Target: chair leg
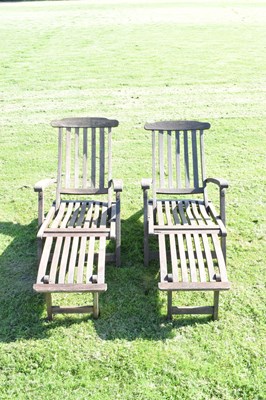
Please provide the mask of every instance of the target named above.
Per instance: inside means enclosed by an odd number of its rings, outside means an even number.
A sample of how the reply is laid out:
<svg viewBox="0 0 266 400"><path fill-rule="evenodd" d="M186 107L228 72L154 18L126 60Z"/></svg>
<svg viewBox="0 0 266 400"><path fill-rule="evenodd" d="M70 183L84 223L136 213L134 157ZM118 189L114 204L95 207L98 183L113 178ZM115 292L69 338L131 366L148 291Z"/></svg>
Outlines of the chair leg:
<svg viewBox="0 0 266 400"><path fill-rule="evenodd" d="M99 315L99 293L97 292L93 294L93 317L96 319L98 319Z"/></svg>
<svg viewBox="0 0 266 400"><path fill-rule="evenodd" d="M52 297L51 293L46 293L45 296L46 300L47 312L47 317L50 322L53 318L52 311Z"/></svg>
<svg viewBox="0 0 266 400"><path fill-rule="evenodd" d="M168 308L167 317L168 320L172 320L172 291L168 291L167 294L167 299L168 303L167 310Z"/></svg>
<svg viewBox="0 0 266 400"><path fill-rule="evenodd" d="M218 320L218 316L219 300L219 293L221 292L217 291L214 291L214 303L213 318L214 322L216 320Z"/></svg>

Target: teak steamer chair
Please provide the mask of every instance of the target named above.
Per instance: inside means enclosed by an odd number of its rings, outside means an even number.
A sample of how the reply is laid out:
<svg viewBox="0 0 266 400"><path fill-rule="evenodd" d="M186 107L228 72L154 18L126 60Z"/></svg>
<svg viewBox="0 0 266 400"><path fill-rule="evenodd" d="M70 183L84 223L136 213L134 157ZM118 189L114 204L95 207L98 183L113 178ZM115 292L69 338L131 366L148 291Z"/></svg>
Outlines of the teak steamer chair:
<svg viewBox="0 0 266 400"><path fill-rule="evenodd" d="M147 267L150 260L158 257L158 252L151 251L149 247L149 235L157 235L159 243L160 280L159 289L168 293L168 318L172 319L172 314L211 314L214 320L218 319L219 292L231 288L227 279L226 264L225 193L228 184L224 179L206 178L204 154L204 130L209 129L211 124L194 121L163 121L165 122L146 123L144 129L152 131L152 180L143 178L142 183L144 206L144 262ZM172 291L214 291L214 306L196 307L176 307L172 305ZM208 199L206 185L210 183L218 184L220 197L220 212L217 213L212 203ZM152 199L148 199L148 191L152 187ZM166 199L161 197L166 195L172 197Z"/></svg>
<svg viewBox="0 0 266 400"><path fill-rule="evenodd" d="M39 264L37 280L33 287L35 291L45 294L46 299L48 319L52 319L53 314L60 313L92 313L96 319L99 315L99 293L108 290L105 281L105 261L114 261L118 267L120 263L121 234L120 221L120 193L122 189L122 180L112 180L112 167L111 163L112 151L111 144L112 128L118 126L118 121L104 118L68 118L56 121L52 121L51 125L58 129L58 166L57 181L49 179L42 180L35 185L34 189L38 194L38 222L39 226L38 237ZM93 306L61 307L52 305L52 293L91 292L93 296ZM56 200L44 218L44 189L52 183L56 183ZM115 240L115 252L106 254L106 246L109 239Z"/></svg>

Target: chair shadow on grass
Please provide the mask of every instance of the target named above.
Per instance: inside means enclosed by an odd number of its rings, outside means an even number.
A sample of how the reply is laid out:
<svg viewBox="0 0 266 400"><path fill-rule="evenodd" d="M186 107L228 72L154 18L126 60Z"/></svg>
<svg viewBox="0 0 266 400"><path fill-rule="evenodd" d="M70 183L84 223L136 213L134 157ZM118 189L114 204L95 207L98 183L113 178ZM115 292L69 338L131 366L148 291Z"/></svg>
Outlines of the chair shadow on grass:
<svg viewBox="0 0 266 400"><path fill-rule="evenodd" d="M86 321L93 321L97 333L101 339L106 340L122 339L133 340L140 338L148 340L163 340L174 335L173 328L177 329L183 326L204 323L210 320L208 317L190 316L176 318L171 322L166 320L166 294L160 295L158 288L159 264L155 261L150 263L148 268L143 267L143 223L141 218L143 214L142 209L122 222L122 265L119 269L110 264L106 266L106 280L108 287L108 291L100 295L100 304L101 314L98 320L86 315L66 315L56 316L52 322L48 322L45 318L45 303L44 296L35 293L32 288L37 272L37 247L36 243L37 221L33 221L28 225L22 225L10 222L0 222L0 234L12 238L10 243L0 257L0 273L1 277L0 296L0 317L1 323L0 342L10 342L20 339L41 339L51 335L53 329L59 326L68 326Z"/></svg>
<svg viewBox="0 0 266 400"><path fill-rule="evenodd" d="M0 342L10 342L19 339L46 336L41 319L42 310L44 306L42 299L35 296L32 287L35 277L36 279L37 263L36 235L37 225L37 221L35 220L28 225L22 225L17 223L7 222L0 222L0 233L3 239L1 239L11 241L0 257L0 274L1 278L0 293L0 319L1 323L0 336Z"/></svg>
<svg viewBox="0 0 266 400"><path fill-rule="evenodd" d="M106 267L106 280L108 289L104 296L100 296L101 315L99 319L95 321L95 327L98 334L103 340L123 339L132 340L139 338L146 340L162 340L173 337L175 334L174 330L183 326L204 323L211 318L204 316L187 316L176 318L172 321L168 321L166 317L167 297L165 293L159 292L158 288L159 272L159 261L151 261L148 267L144 267L143 252L143 210L140 210L126 220L122 221L122 268ZM152 247L157 248L157 240L155 237L151 244Z"/></svg>

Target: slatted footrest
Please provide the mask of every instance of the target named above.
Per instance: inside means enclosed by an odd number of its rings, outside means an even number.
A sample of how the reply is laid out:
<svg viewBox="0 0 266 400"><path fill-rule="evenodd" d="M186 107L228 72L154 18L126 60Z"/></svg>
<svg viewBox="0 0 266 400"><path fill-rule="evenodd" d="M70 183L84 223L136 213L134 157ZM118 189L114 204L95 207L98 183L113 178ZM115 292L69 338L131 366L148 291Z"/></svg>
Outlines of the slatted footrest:
<svg viewBox="0 0 266 400"><path fill-rule="evenodd" d="M158 235L159 245L160 273L160 281L158 285L160 290L168 292L168 316L172 317L172 314L212 314L216 320L218 313L218 295L220 290L227 290L231 287L227 279L226 267L221 245L220 239L217 232L207 232L204 230L184 233L177 230L175 232L164 234L162 233ZM172 291L214 291L215 295L215 302L214 306L197 307L172 307Z"/></svg>
<svg viewBox="0 0 266 400"><path fill-rule="evenodd" d="M48 291L48 287L54 291L94 291L93 287L97 280L97 285L103 285L105 282L106 243L106 236L88 236L79 235L75 236L68 236L46 237L43 250L39 266L37 280L35 287L39 289L46 286L42 291Z"/></svg>
<svg viewBox="0 0 266 400"><path fill-rule="evenodd" d="M61 235L46 237L40 262L38 272L37 281L32 288L37 292L45 294L47 306L48 319L52 319L52 314L67 313L92 313L96 319L99 314L99 293L106 291L107 287L105 280L106 246L107 235L98 235L88 236L89 232L85 234L79 232L75 235L64 235L65 231L63 229ZM93 294L93 305L78 307L61 307L52 305L52 299L51 295L54 293L83 293L88 292Z"/></svg>
<svg viewBox="0 0 266 400"><path fill-rule="evenodd" d="M190 290L206 290L227 289L229 284L228 282L225 262L218 233L207 233L204 231L200 232L196 231L192 233L181 233L177 230L176 232L158 235L159 243L160 275L160 283L162 290Z"/></svg>

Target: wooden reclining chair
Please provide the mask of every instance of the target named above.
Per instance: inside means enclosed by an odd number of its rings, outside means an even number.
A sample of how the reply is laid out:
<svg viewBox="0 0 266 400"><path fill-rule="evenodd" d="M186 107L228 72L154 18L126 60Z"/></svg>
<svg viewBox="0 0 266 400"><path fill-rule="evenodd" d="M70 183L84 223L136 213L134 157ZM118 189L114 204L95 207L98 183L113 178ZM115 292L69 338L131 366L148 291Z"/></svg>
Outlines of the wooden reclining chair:
<svg viewBox="0 0 266 400"><path fill-rule="evenodd" d="M96 319L99 314L99 293L108 290L105 281L105 261L113 261L120 266L120 249L121 243L120 220L120 193L122 189L122 180L112 180L111 156L112 158L111 143L112 128L118 126L118 121L101 118L70 118L51 122L51 126L58 128L58 168L56 186L56 200L44 218L44 189L56 180L46 179L37 183L34 188L38 195L38 217L39 229L38 233L39 265L37 280L33 287L36 292L45 293L47 306L48 319L52 319L52 315L58 313L92 313ZM52 306L52 293L91 292L93 296L93 306L75 307L66 307ZM106 247L108 239L113 239L115 243L115 252L107 254Z"/></svg>
<svg viewBox="0 0 266 400"><path fill-rule="evenodd" d="M226 264L225 194L228 184L224 179L206 178L204 156L204 130L209 129L211 124L192 121L166 121L145 124L145 129L152 131L152 180L143 178L142 183L144 206L144 262L147 267L150 260L158 256L158 252L152 252L149 247L149 235L157 235L159 243L160 277L159 289L168 292L168 318L172 318L172 314L211 314L214 320L218 318L219 291L229 289L230 285L227 279ZM208 291L214 291L214 305L202 307L172 307L172 291ZM208 200L207 183L213 183L219 186L220 200L220 210L217 214L213 203ZM149 199L148 191L152 187L152 199Z"/></svg>

